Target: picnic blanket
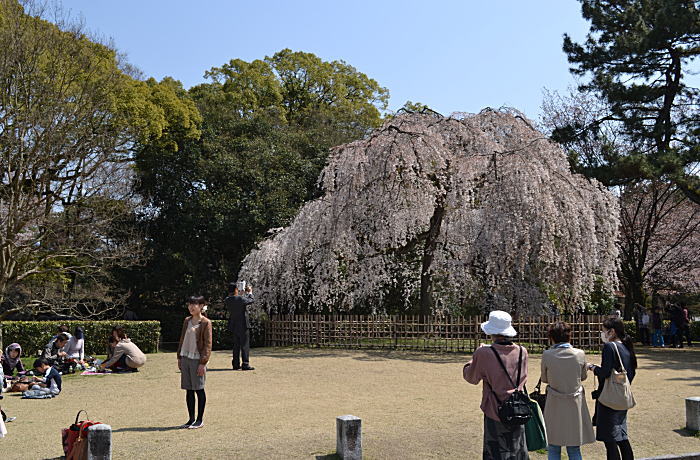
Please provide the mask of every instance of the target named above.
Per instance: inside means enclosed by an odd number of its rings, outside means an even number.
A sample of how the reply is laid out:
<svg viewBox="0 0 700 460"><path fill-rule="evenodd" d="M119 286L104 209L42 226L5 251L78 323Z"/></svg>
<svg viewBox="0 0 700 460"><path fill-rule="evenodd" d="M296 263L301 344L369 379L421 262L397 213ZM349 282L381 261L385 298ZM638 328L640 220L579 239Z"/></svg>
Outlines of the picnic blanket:
<svg viewBox="0 0 700 460"><path fill-rule="evenodd" d="M28 390L23 393L22 399L50 399L54 397L54 395L50 393L42 393L37 390Z"/></svg>
<svg viewBox="0 0 700 460"><path fill-rule="evenodd" d="M86 370L79 375L107 375L113 373L111 372L110 372Z"/></svg>

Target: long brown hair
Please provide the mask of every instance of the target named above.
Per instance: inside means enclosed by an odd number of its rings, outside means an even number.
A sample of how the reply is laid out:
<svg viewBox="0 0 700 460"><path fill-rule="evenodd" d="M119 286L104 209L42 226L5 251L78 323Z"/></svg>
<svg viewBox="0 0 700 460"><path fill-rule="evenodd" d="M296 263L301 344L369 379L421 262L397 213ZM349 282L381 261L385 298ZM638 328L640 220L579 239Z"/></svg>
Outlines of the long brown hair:
<svg viewBox="0 0 700 460"><path fill-rule="evenodd" d="M626 334L623 321L621 319L614 317L608 317L603 323L603 328L610 330L610 329L614 330L617 337L618 337L628 350L630 354L633 369L636 370L637 368L637 360L634 348L632 337Z"/></svg>

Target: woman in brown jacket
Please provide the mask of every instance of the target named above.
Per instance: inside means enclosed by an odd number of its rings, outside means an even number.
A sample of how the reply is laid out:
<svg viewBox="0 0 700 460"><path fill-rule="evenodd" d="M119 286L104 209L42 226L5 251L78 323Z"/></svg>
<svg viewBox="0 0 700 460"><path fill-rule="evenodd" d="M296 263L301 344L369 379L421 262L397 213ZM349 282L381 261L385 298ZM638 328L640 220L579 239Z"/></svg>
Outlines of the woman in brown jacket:
<svg viewBox="0 0 700 460"><path fill-rule="evenodd" d="M194 296L188 300L188 308L191 315L184 320L177 352L178 366L181 372L181 388L186 390L186 401L189 417L187 422L179 428L197 429L203 427L203 418L206 402L206 396L204 388L206 377L206 365L210 357L212 348L212 322L202 314L206 309L206 303L204 297ZM198 409L197 418L194 417L195 401L195 392L198 400Z"/></svg>

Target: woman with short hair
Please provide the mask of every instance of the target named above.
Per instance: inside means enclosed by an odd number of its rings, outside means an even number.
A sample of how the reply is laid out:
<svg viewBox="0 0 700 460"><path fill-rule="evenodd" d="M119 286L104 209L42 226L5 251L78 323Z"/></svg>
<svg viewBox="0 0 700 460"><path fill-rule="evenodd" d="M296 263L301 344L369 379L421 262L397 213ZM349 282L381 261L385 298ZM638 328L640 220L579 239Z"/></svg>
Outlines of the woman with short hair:
<svg viewBox="0 0 700 460"><path fill-rule="evenodd" d="M181 373L181 388L186 391L186 402L189 418L180 428L195 429L203 427L203 416L206 404L205 384L206 380L206 366L210 358L212 349L212 323L204 314L207 308L205 298L201 296L191 296L187 303L190 315L184 320L177 350L178 367ZM198 402L198 412L195 420L195 395Z"/></svg>
<svg viewBox="0 0 700 460"><path fill-rule="evenodd" d="M580 445L596 442L590 416L586 403L584 389L580 383L587 378L587 365L584 351L573 347L570 342L571 336L571 326L565 322L559 321L549 326L548 335L551 347L543 353L541 364L541 381L548 384L544 414L548 443L548 460L561 460L561 447L565 445L569 460L582 460Z"/></svg>

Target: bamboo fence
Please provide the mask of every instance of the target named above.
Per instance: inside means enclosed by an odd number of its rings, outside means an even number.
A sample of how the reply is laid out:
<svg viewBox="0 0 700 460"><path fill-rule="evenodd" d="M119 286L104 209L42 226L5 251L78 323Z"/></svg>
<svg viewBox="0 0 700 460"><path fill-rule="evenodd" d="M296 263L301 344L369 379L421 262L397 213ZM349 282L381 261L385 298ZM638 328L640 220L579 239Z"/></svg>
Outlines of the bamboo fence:
<svg viewBox="0 0 700 460"><path fill-rule="evenodd" d="M471 316L467 317L395 315L389 316L367 315L272 315L265 325L265 346L308 346L322 348L349 348L407 350L445 352L472 352L482 343L488 343L487 336L480 330L480 324L487 320L487 316ZM591 351L599 351L601 346L600 333L605 316L597 315L517 317L512 323L518 334L516 342L525 346L530 352L538 353L549 347L547 335L548 326L556 320L566 320L572 327L571 342L575 347Z"/></svg>

